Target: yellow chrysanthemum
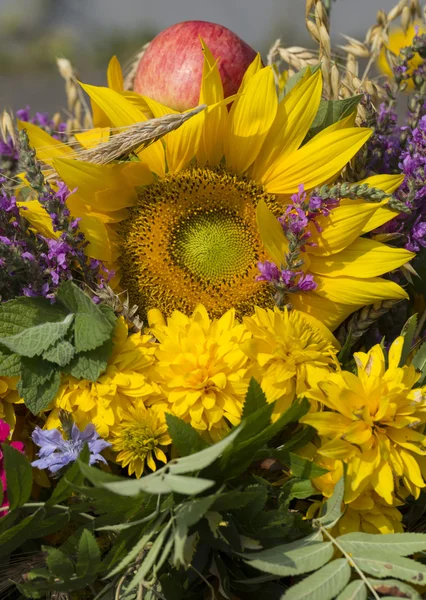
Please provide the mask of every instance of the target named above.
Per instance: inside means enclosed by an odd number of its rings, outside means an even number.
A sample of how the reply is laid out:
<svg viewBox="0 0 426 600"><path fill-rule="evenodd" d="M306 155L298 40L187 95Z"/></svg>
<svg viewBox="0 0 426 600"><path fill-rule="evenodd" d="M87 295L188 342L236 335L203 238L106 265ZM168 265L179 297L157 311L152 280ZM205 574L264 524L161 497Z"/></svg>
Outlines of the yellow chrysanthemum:
<svg viewBox="0 0 426 600"><path fill-rule="evenodd" d="M19 378L15 377L10 378L1 376L0 379L0 419L4 420L8 423L12 430L14 429L16 422L16 417L14 407L13 405L19 403L23 403L23 401L20 397L17 391L17 385Z"/></svg>
<svg viewBox="0 0 426 600"><path fill-rule="evenodd" d="M131 302L139 305L143 315L151 308L160 308L168 317L175 308L188 313L202 302L213 317L217 317L234 307L238 315L250 314L256 305L271 306L272 300L266 283L254 280L256 263L264 257L264 250L255 221L256 206L261 198L279 216L288 198L302 183L307 192L334 179L372 134L369 129L354 127L354 114L329 127L302 145L318 110L322 91L321 72L307 72L293 89L279 102L272 67L262 67L259 56L246 72L239 92L228 112L217 63L205 46L205 61L199 101L209 107L160 140L137 154L137 160L106 165L98 165L76 160L74 151L31 124L23 124L40 159L51 165L70 188L78 190L68 200L72 216L81 217L80 227L89 242L88 253L112 266L130 292ZM405 292L394 283L376 277L409 261L410 253L368 240L359 239L360 235L393 218L395 213L386 208L386 200L377 205L360 201L338 206L320 225L324 230L313 239L319 245L306 258L306 265L318 280L318 290L294 296L294 306L314 315L330 327L334 327L360 306L384 299L405 297ZM96 130L76 136L83 146L90 147L107 139L111 131L145 121L149 112L156 117L175 112L153 100L121 89L117 61L112 61L109 71L110 88L83 85L95 108ZM26 203L25 216L37 227L47 230L50 219L36 200ZM403 180L398 176L380 176L367 179L368 183L391 193Z"/></svg>
<svg viewBox="0 0 426 600"><path fill-rule="evenodd" d="M383 47L377 60L377 66L380 71L390 77L394 77L386 57L386 49L398 56L401 49L411 45L418 29L419 34L425 33L425 28L422 22L418 20L415 24L408 27L406 32L401 28L395 28L391 29L388 35L388 43ZM409 62L409 67L408 74L412 75L412 72L422 64L423 60L417 52ZM408 81L410 89L414 87L412 82Z"/></svg>
<svg viewBox="0 0 426 600"><path fill-rule="evenodd" d="M208 432L213 440L220 439L228 429L228 422L234 425L240 421L242 408L250 377L248 371L248 359L241 349L241 344L250 337L246 327L235 320L235 311L231 309L218 320L211 320L205 308L199 305L191 317L175 310L165 325L158 324L153 327L152 331L160 343L156 356L158 362L155 367L156 379L162 389L165 400L159 400L177 416L183 419L202 432Z"/></svg>
<svg viewBox="0 0 426 600"><path fill-rule="evenodd" d="M124 467L128 466L129 475L135 474L138 479L143 473L146 464L154 472L157 467L155 459L166 464L167 458L164 452L165 446L170 445L171 441L167 428L164 413L154 408L146 409L143 402L139 402L136 407L129 406L120 423L112 429L111 435L112 450L118 453L116 460Z"/></svg>
<svg viewBox="0 0 426 600"><path fill-rule="evenodd" d="M261 385L269 402L275 402L274 414L276 418L289 407L295 397L313 387L338 365L336 357L337 349L333 342L337 343L327 330L318 322L298 311L283 309L285 311L256 308L254 316L244 318L244 324L253 336L242 345L242 349L253 362L252 374Z"/></svg>
<svg viewBox="0 0 426 600"><path fill-rule="evenodd" d="M100 435L105 438L109 437L111 427L119 423L133 402L145 399L158 392L157 387L148 380L149 370L154 362L154 357L156 345L152 343L152 336L137 333L128 335L128 327L122 317L117 321L113 343L113 352L109 359L106 371L94 382L87 380L78 380L71 376L65 376L46 423L46 428L53 428L59 426L59 410L63 409L71 413L75 421L80 428L84 428L87 424L92 423Z"/></svg>
<svg viewBox="0 0 426 600"><path fill-rule="evenodd" d="M301 421L314 427L321 438L321 445L317 452L321 456L343 461L347 466L345 493L345 503L351 503L367 489L372 489L389 505L393 506L396 496L404 492L418 497L421 489L425 487L426 463L426 436L422 432L422 426L426 421L426 387L412 389L420 376L412 366L399 367L404 338L399 336L389 350L389 365L387 369L383 352L378 344L367 353L354 354L358 369L358 376L344 371L337 374L330 374L325 381L318 384L318 390L312 390L307 394L328 409L322 412L311 413L303 417Z"/></svg>

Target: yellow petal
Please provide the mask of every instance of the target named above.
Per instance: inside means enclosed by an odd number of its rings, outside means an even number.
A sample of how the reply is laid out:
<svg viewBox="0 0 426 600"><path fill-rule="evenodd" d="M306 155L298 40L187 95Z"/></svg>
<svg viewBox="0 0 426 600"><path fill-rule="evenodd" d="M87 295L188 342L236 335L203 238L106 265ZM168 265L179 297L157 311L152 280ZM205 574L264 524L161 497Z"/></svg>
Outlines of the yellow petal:
<svg viewBox="0 0 426 600"><path fill-rule="evenodd" d="M238 93L242 93L246 86L256 73L258 73L262 68L262 60L260 54L258 53L255 58L246 70L241 83Z"/></svg>
<svg viewBox="0 0 426 600"><path fill-rule="evenodd" d="M278 161L274 168L268 175L268 180L263 181L268 192L280 194L291 194L297 192L299 184L304 184L305 190L309 190L328 181L336 176L365 143L372 134L371 129L359 128L347 128L316 136L309 142L290 156L285 157L283 161Z"/></svg>
<svg viewBox="0 0 426 600"><path fill-rule="evenodd" d="M115 246L116 240L116 234L106 225L94 216L90 215L82 215L79 225L80 230L84 233L86 239L89 243L84 252L90 257L99 260L110 263L114 261L117 257L117 250Z"/></svg>
<svg viewBox="0 0 426 600"><path fill-rule="evenodd" d="M307 251L309 255L325 256L339 252L346 248L351 244L360 236L363 227L377 209L377 204L363 202L365 203L355 206L350 205L346 206L340 206L330 211L328 217L320 216L317 220L317 224L322 231L319 232L313 224L310 226L311 240L316 246L308 246Z"/></svg>
<svg viewBox="0 0 426 600"><path fill-rule="evenodd" d="M380 278L361 279L357 278L341 277L332 278L316 275L314 279L318 286L315 292L318 296L332 300L334 302L349 305L363 306L384 300L397 299L407 299L408 295L402 287L391 281Z"/></svg>
<svg viewBox="0 0 426 600"><path fill-rule="evenodd" d="M313 316L307 312L299 311L305 321L315 329L318 329L321 333L323 338L329 341L335 348L340 349L341 345L339 342L324 323Z"/></svg>
<svg viewBox="0 0 426 600"><path fill-rule="evenodd" d="M257 222L261 239L267 251L277 266L282 264L288 249L288 243L281 225L278 220L273 214L267 206L265 201L262 198L258 203L256 213Z"/></svg>
<svg viewBox="0 0 426 600"><path fill-rule="evenodd" d="M377 494L381 496L388 504L392 504L394 499L393 497L394 487L394 478L392 470L388 462L383 461L379 468L373 473L372 480L372 484Z"/></svg>
<svg viewBox="0 0 426 600"><path fill-rule="evenodd" d="M227 167L237 173L243 173L255 160L275 118L278 103L272 67L265 67L255 74L244 87L244 92L233 104L230 115L230 125L227 137L225 139L225 154Z"/></svg>
<svg viewBox="0 0 426 600"><path fill-rule="evenodd" d="M74 155L74 151L67 145L54 138L37 126L30 123L17 120L17 124L20 131L25 129L27 132L30 144L36 151L37 157L41 162L51 165L54 158L61 158L70 157Z"/></svg>
<svg viewBox="0 0 426 600"><path fill-rule="evenodd" d="M314 273L335 277L343 276L364 278L375 277L391 271L401 266L413 258L414 254L406 250L398 248L392 248L370 239L360 238L351 243L349 247L331 256L320 256L310 255L310 265L309 270Z"/></svg>
<svg viewBox="0 0 426 600"><path fill-rule="evenodd" d="M350 419L338 413L330 412L320 412L316 413L309 413L300 419L300 422L310 425L315 428L320 436L326 436L331 437L343 435L348 428L352 425L353 421Z"/></svg>
<svg viewBox="0 0 426 600"><path fill-rule="evenodd" d="M402 352L404 345L404 336L398 336L394 341L391 346L389 350L388 356L389 362L389 370L393 370L398 368L401 358Z"/></svg>
<svg viewBox="0 0 426 600"><path fill-rule="evenodd" d="M42 235L49 238L58 238L62 232L54 232L51 219L48 213L38 200L31 200L23 202L19 201L16 203L20 209L21 214L34 228L38 232Z"/></svg>
<svg viewBox="0 0 426 600"><path fill-rule="evenodd" d="M398 189L403 182L404 178L404 175L396 174L397 175L378 174L359 181L359 184L367 183L371 188L377 188L390 195L397 189Z"/></svg>
<svg viewBox="0 0 426 600"><path fill-rule="evenodd" d="M276 161L281 160L298 149L305 137L316 115L321 98L322 84L321 70L318 70L314 75L305 77L288 93L278 105L276 117L263 144L261 152L257 158L253 167L253 178L258 181L263 181L263 176L268 179L267 175L269 168L273 168Z"/></svg>
<svg viewBox="0 0 426 600"><path fill-rule="evenodd" d="M290 301L293 307L301 311L308 313L323 323L328 328L332 331L336 329L351 313L362 307L363 305L355 306L334 302L328 298L318 296L313 292L311 293L292 294Z"/></svg>
<svg viewBox="0 0 426 600"><path fill-rule="evenodd" d="M145 101L143 96L135 92L131 91L121 91L121 95L128 100L140 110L148 117L152 117L149 107Z"/></svg>
<svg viewBox="0 0 426 600"><path fill-rule="evenodd" d="M110 61L108 66L107 73L107 77L108 87L113 90L119 92L123 90L123 75L121 67L119 62L116 56L113 56Z"/></svg>
<svg viewBox="0 0 426 600"><path fill-rule="evenodd" d="M82 146L86 149L95 148L99 143L108 142L110 135L110 127L96 127L96 128L86 131L79 133L74 134L75 137L80 144Z"/></svg>

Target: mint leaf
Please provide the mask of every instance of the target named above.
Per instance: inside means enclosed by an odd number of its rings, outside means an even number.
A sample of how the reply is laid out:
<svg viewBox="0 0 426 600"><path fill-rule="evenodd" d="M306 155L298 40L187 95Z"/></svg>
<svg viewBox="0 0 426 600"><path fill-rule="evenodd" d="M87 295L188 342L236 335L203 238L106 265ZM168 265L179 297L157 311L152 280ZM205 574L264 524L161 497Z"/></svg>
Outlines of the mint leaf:
<svg viewBox="0 0 426 600"><path fill-rule="evenodd" d="M21 378L18 384L18 391L20 395L24 400L25 404L33 414L37 414L48 407L55 397L58 392L60 383L60 371L55 369L53 364L41 359L33 359L24 357L22 361Z"/></svg>
<svg viewBox="0 0 426 600"><path fill-rule="evenodd" d="M52 304L43 298L26 298L22 297L5 303L0 306L0 343L13 352L30 358L41 354L59 339L63 338L72 323L73 317L62 307Z"/></svg>
<svg viewBox="0 0 426 600"><path fill-rule="evenodd" d="M92 350L99 347L112 336L114 325L108 317L100 309L90 298L71 281L67 281L60 287L57 297L64 306L70 311L75 314L74 329L74 344L77 353Z"/></svg>
<svg viewBox="0 0 426 600"><path fill-rule="evenodd" d="M20 374L21 364L21 359L19 355L7 352L8 351L0 351L0 376L11 377L17 376Z"/></svg>
<svg viewBox="0 0 426 600"><path fill-rule="evenodd" d="M42 355L44 359L54 363L62 367L66 366L73 358L75 354L75 350L73 345L69 342L65 340L60 340L57 342L47 350Z"/></svg>
<svg viewBox="0 0 426 600"><path fill-rule="evenodd" d="M79 353L62 371L78 379L86 379L95 382L106 369L108 360L112 352L113 344L112 339L108 339L102 346L90 351Z"/></svg>

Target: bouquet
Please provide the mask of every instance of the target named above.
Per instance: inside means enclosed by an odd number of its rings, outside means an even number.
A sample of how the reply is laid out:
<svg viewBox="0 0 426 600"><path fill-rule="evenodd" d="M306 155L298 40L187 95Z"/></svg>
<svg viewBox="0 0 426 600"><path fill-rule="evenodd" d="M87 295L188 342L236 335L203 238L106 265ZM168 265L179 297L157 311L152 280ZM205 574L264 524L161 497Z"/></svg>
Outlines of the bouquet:
<svg viewBox="0 0 426 600"><path fill-rule="evenodd" d="M124 73L116 56L108 63L106 87L81 82L68 59L57 60L68 100L68 115L31 114L29 108L1 115L0 170L0 592L10 598L169 600L257 598L303 600L421 598L426 589L426 534L423 530L426 478L426 32L419 0L402 0L387 13L381 10L362 42L346 36L346 44L332 49L330 39L330 1L306 0L306 24L315 48L285 47L278 39L264 59L234 33L219 25L196 21L173 25L140 51Z"/></svg>

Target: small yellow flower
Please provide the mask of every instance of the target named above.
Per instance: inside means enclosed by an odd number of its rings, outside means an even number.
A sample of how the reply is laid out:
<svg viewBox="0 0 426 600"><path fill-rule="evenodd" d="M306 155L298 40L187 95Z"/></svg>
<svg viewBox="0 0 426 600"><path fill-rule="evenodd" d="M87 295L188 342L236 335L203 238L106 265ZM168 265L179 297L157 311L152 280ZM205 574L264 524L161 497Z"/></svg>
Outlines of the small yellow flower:
<svg viewBox="0 0 426 600"><path fill-rule="evenodd" d="M217 440L228 430L228 422L234 425L240 421L242 407L250 378L248 372L248 359L241 349L241 343L251 337L246 327L235 320L235 311L231 309L219 319L210 320L205 308L200 304L190 318L179 311L174 311L166 325L157 325L151 330L160 342L156 355L158 362L155 368L158 382L164 394L166 405L179 417L190 423L195 429L208 432L213 440Z"/></svg>
<svg viewBox="0 0 426 600"><path fill-rule="evenodd" d="M18 377L14 377L10 378L6 377L0 377L0 418L6 421L13 431L16 421L15 409L12 404L23 403L23 400L19 396L17 389Z"/></svg>
<svg viewBox="0 0 426 600"><path fill-rule="evenodd" d="M112 430L112 450L118 452L116 459L123 467L128 466L129 475L135 474L137 478L141 477L146 464L154 472L157 467L154 458L166 464L167 458L162 448L171 444L171 439L168 433L164 413L154 408L146 409L143 402L139 402L136 408L129 406L119 425Z"/></svg>
<svg viewBox="0 0 426 600"><path fill-rule="evenodd" d="M339 365L336 357L337 349L337 342L327 329L314 319L297 310L262 309L257 307L253 316L244 318L244 324L251 333L253 337L243 343L242 349L253 362L253 375L260 384L269 402L275 402L274 414L276 418L289 407L296 395L300 395L308 389L313 388L331 371Z"/></svg>
<svg viewBox="0 0 426 600"><path fill-rule="evenodd" d="M344 371L337 374L330 374L325 381L318 384L318 390L311 391L308 395L328 409L322 412L311 413L303 417L301 421L314 427L321 438L321 446L318 451L318 455L342 461L347 464L345 503L352 503L366 490L373 490L389 505L394 505L396 494L411 494L417 499L421 489L425 487L426 463L426 436L421 432L426 421L426 387L412 389L420 376L412 366L399 366L404 339L401 335L393 343L389 352L389 365L386 370L384 353L378 344L367 353L354 354L358 369L358 376Z"/></svg>
<svg viewBox="0 0 426 600"><path fill-rule="evenodd" d="M46 425L47 429L59 426L59 408L72 413L76 423L80 428L84 428L88 423L93 423L101 437L109 438L110 428L121 421L124 413L135 399L146 399L159 391L157 387L149 381L149 370L154 362L154 356L156 349L151 336L138 333L128 336L128 327L121 317L117 322L113 343L113 351L108 363L106 371L94 382L87 380L79 380L70 376L65 377L58 394L53 404L53 409L49 416Z"/></svg>
<svg viewBox="0 0 426 600"><path fill-rule="evenodd" d="M425 32L425 28L421 22L419 22L409 26L406 32L401 28L394 28L389 33L389 40L385 47L384 46L377 60L377 66L380 71L388 76L393 77L393 74L386 57L386 48L396 55L399 55L401 49L411 45L416 34L416 29L418 28L419 35ZM409 68L408 73L411 75L414 70L422 64L423 60L418 53L415 53L414 57L409 63ZM408 79L409 88L414 88L412 81Z"/></svg>

